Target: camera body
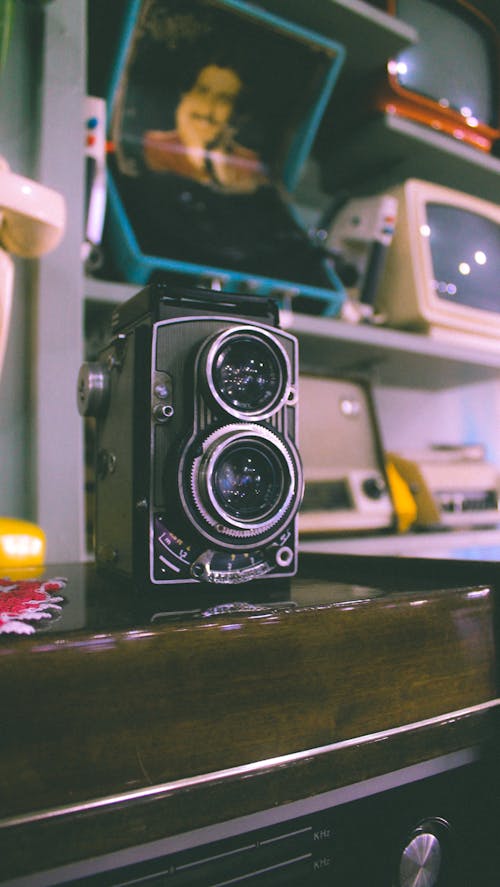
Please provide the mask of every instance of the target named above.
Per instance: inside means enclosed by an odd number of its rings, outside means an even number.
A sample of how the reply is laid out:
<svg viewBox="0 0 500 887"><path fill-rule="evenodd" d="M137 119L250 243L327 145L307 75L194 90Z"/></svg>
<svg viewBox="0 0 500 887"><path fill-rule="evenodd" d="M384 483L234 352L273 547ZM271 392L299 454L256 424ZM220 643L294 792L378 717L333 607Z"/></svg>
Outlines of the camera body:
<svg viewBox="0 0 500 887"><path fill-rule="evenodd" d="M297 572L297 512L303 493L302 469L297 448L298 349L295 337L279 329L276 306L262 298L164 285L150 285L114 311L111 341L94 364L83 364L78 381L79 412L96 418L96 556L97 564L132 578L136 586L169 590L177 608L196 606L213 592L221 599L235 599L234 585L245 584L244 600L283 597L283 581Z"/></svg>

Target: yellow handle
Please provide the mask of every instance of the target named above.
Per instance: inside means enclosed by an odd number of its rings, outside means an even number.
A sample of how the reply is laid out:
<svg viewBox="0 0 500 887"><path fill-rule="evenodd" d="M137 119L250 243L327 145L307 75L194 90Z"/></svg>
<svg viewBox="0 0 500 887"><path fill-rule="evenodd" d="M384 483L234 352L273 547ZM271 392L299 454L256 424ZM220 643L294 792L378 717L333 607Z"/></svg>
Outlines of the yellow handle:
<svg viewBox="0 0 500 887"><path fill-rule="evenodd" d="M406 532L412 525L415 521L417 516L417 507L414 498L408 485L399 472L392 461L388 461L386 465L387 476L397 517L398 532Z"/></svg>
<svg viewBox="0 0 500 887"><path fill-rule="evenodd" d="M43 566L45 560L46 544L45 534L36 524L20 519L4 517L0 517L0 573L12 568L35 567Z"/></svg>

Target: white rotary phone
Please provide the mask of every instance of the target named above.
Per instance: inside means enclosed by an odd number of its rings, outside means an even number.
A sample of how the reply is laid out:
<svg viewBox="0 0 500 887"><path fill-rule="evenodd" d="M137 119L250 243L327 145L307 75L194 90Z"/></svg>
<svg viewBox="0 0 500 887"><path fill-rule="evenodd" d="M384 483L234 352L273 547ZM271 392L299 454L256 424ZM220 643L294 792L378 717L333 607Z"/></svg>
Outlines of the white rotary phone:
<svg viewBox="0 0 500 887"><path fill-rule="evenodd" d="M12 172L5 158L0 156L0 379L5 355L12 304L14 276L14 264L9 252L25 258L37 258L54 249L60 242L64 233L66 221L66 208L63 196L58 192Z"/></svg>
<svg viewBox="0 0 500 887"><path fill-rule="evenodd" d="M0 156L0 382L6 349L11 313L14 278L14 263L9 253L26 258L36 258L54 249L60 242L64 233L66 220L65 201L61 194L36 182L13 173L5 159ZM29 522L0 516L0 570L8 569L11 576L16 568L27 568L29 572L20 574L24 579L31 575L30 570L37 570L43 562L45 551L45 535L39 527Z"/></svg>

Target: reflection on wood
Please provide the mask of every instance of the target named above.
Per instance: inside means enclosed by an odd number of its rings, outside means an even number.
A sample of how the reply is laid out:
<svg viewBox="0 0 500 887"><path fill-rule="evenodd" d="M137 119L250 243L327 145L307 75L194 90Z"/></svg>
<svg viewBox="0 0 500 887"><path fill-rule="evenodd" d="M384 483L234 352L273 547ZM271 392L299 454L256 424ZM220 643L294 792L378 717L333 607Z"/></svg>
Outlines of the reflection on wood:
<svg viewBox="0 0 500 887"><path fill-rule="evenodd" d="M242 777L232 773L190 787L170 785L138 812L137 803L118 803L89 815L74 814L0 830L18 863L22 856L18 832L38 844L43 855L55 851L51 834L58 833L58 861L86 852L88 840L96 853L144 840L143 827L148 822L148 839L328 790L482 742L492 714L475 708L496 698L493 627L493 593L487 588L382 593L361 586L339 585L326 580L296 580L291 591L295 606L207 617L133 621L124 595L119 615L104 616L120 602L120 595L102 588L96 597L93 576L85 589L80 575L67 583L68 607L87 614L88 625L65 631L61 625L31 638L2 637L0 649L0 695L4 715L0 741L1 818L4 824L17 817L115 795L268 761ZM72 835L70 843L60 839L68 828ZM473 709L453 718L446 715L465 709Z"/></svg>

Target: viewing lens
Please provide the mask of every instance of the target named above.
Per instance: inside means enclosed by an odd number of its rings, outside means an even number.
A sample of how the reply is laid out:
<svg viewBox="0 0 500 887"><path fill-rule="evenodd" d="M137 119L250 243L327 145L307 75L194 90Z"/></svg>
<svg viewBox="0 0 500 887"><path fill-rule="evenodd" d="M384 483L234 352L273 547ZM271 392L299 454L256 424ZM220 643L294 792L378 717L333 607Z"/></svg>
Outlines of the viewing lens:
<svg viewBox="0 0 500 887"><path fill-rule="evenodd" d="M272 406L281 397L283 385L283 373L280 361L270 344L256 336L248 335L238 335L226 341L216 354L212 370L214 386L221 400L232 408L248 414L264 411Z"/></svg>
<svg viewBox="0 0 500 887"><path fill-rule="evenodd" d="M276 453L263 444L253 444L246 442L238 442L227 448L214 467L213 478L213 490L215 498L221 507L229 516L250 521L262 520L280 503L283 486L283 469Z"/></svg>

